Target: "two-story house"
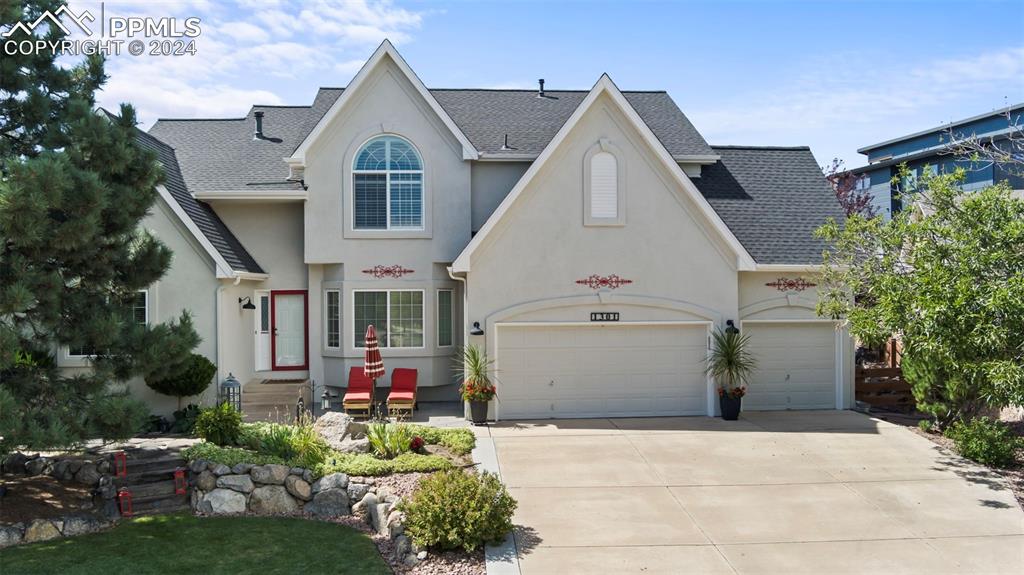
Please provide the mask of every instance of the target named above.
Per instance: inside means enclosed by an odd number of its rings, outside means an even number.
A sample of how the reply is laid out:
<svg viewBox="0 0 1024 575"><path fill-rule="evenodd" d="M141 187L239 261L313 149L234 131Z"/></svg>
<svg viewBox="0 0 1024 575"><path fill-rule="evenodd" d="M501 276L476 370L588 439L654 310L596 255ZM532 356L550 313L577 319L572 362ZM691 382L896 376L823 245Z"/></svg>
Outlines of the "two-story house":
<svg viewBox="0 0 1024 575"><path fill-rule="evenodd" d="M345 88L322 88L308 106L254 106L243 119L160 119L139 142L157 151L167 171L160 204L146 224L176 249L169 277L149 289L147 318L173 317L183 307L193 310L204 342L200 351L217 362L220 379L231 373L247 384L274 379L312 379L317 398L325 387L342 393L350 366L362 366L365 328L376 326L386 367L418 369L421 401L457 399L452 373L453 354L466 342L482 346L496 362L499 385L491 415L502 418L714 414L717 402L714 384L703 372L710 330L733 325L749 334L760 365L745 404L750 409L847 408L852 402L852 344L841 326L814 313L816 275L823 247L811 230L842 213L808 148L710 146L665 92L623 92L605 75L588 91L523 90L427 89L391 44L385 41ZM161 400L138 383L131 388L155 403Z"/></svg>
<svg viewBox="0 0 1024 575"><path fill-rule="evenodd" d="M926 169L934 173L950 173L958 167L964 167L967 173L963 188L967 190L979 189L1007 180L1014 190L1024 190L1024 178L1009 171L1004 166L987 162L973 162L952 152L951 146L966 138L975 138L986 145L1005 146L1009 144L1008 138L1015 133L1019 135L1024 124L1024 102L1005 108L860 148L857 152L866 155L869 164L849 171L860 178L863 188L870 191L875 212L887 218L902 207L897 188L892 182L902 164L906 163L910 172L909 178L917 179Z"/></svg>

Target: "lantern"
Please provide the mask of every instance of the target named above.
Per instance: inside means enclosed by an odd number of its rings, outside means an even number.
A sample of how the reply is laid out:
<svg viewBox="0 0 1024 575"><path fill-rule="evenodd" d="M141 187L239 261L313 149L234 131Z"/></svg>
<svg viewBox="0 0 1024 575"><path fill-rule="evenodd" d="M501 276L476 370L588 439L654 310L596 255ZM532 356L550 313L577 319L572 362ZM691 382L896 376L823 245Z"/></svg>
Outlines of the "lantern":
<svg viewBox="0 0 1024 575"><path fill-rule="evenodd" d="M125 517L129 517L133 516L132 505L132 496L130 491L126 488L121 488L117 495L120 514Z"/></svg>
<svg viewBox="0 0 1024 575"><path fill-rule="evenodd" d="M321 407L322 411L326 413L330 408L330 395L329 391L325 388L321 397L322 402L321 403Z"/></svg>
<svg viewBox="0 0 1024 575"><path fill-rule="evenodd" d="M220 402L226 402L237 411L241 413L241 399L242 387L239 381L230 372L229 375L222 383L220 387Z"/></svg>
<svg viewBox="0 0 1024 575"><path fill-rule="evenodd" d="M297 401L296 408L296 422L301 421L304 415L305 407L303 398L299 397Z"/></svg>
<svg viewBox="0 0 1024 575"><path fill-rule="evenodd" d="M127 477L127 459L125 451L119 451L114 454L115 464L115 473L116 477Z"/></svg>
<svg viewBox="0 0 1024 575"><path fill-rule="evenodd" d="M185 468L180 467L175 469L174 474L174 478L175 494L180 495L186 494L187 490L187 485L185 475Z"/></svg>

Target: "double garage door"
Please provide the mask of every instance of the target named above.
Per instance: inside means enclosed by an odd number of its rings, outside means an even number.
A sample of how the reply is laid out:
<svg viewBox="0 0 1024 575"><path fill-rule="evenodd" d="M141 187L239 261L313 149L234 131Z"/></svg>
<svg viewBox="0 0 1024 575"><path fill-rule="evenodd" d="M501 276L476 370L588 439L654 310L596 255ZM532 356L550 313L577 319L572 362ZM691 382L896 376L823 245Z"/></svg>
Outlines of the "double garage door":
<svg viewBox="0 0 1024 575"><path fill-rule="evenodd" d="M708 325L703 323L681 324L634 324L521 325L500 323L497 330L496 354L499 385L499 417L504 420L585 417L630 417L707 414L708 386L704 371L708 342ZM813 409L835 407L834 335L830 324L751 324L745 326L760 364L743 408L748 409Z"/></svg>

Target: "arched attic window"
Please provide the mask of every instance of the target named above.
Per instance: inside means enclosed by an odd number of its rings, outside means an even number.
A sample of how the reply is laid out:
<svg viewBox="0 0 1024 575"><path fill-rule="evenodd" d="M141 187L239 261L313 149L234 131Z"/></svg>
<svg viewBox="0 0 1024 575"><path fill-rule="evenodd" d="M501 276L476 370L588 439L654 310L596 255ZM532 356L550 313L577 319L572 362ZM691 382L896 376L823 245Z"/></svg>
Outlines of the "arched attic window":
<svg viewBox="0 0 1024 575"><path fill-rule="evenodd" d="M353 168L353 228L357 230L423 230L423 165L419 154L410 142L396 136L387 135L373 138L364 144L355 157Z"/></svg>
<svg viewBox="0 0 1024 575"><path fill-rule="evenodd" d="M624 184L623 167L619 150L606 139L602 139L586 153L584 163L584 212L586 225L621 225L625 223L623 190Z"/></svg>

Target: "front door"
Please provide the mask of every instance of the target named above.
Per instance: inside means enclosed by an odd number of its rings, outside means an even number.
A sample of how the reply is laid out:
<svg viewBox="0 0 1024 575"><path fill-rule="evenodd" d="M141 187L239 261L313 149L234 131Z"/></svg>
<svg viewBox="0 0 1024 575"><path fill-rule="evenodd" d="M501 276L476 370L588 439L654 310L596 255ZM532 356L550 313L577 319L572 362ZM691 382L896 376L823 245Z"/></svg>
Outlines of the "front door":
<svg viewBox="0 0 1024 575"><path fill-rule="evenodd" d="M307 370L308 349L307 344L307 321L308 311L306 290L282 290L271 292L271 315L272 321L271 354L274 370Z"/></svg>

